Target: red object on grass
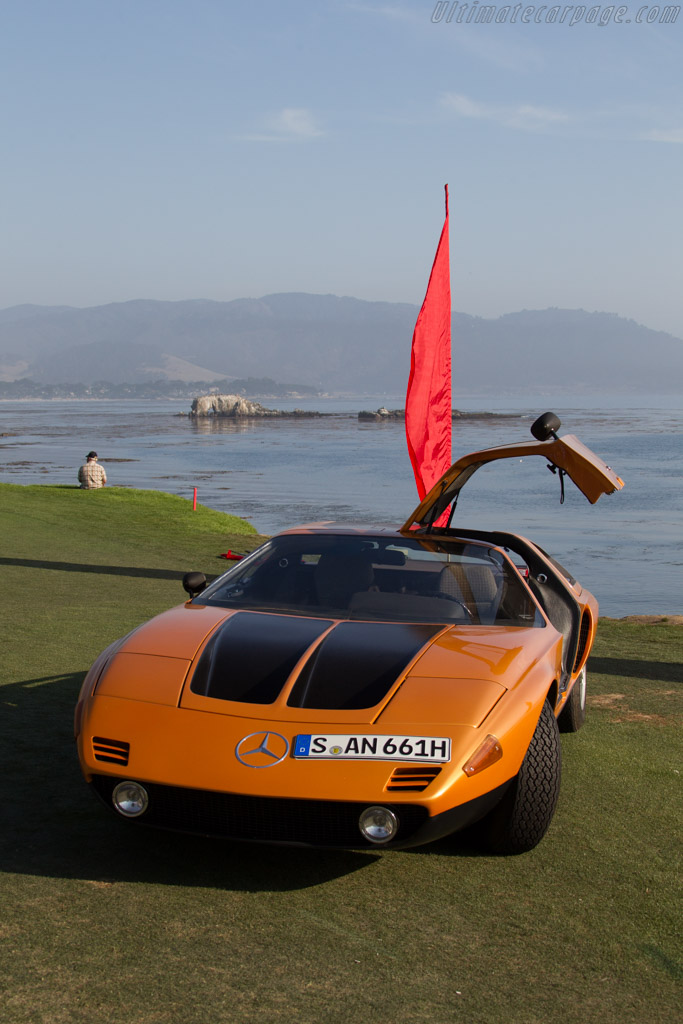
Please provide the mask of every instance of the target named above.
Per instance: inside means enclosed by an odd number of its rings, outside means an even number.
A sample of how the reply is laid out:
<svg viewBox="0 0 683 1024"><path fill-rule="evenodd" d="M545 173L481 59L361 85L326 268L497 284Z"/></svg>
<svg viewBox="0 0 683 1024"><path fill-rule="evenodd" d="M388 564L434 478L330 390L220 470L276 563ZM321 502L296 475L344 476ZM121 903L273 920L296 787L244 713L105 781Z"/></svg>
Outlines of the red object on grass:
<svg viewBox="0 0 683 1024"><path fill-rule="evenodd" d="M197 487L194 487L193 496L193 510L196 510L197 504Z"/></svg>
<svg viewBox="0 0 683 1024"><path fill-rule="evenodd" d="M451 392L451 305L450 284L448 185L445 185L445 219L432 268L424 301L417 319L412 342L411 367L406 400L405 424L408 447L420 499L424 498L433 485L451 465L451 437L452 415Z"/></svg>
<svg viewBox="0 0 683 1024"><path fill-rule="evenodd" d="M237 561L241 560L244 556L233 552L229 549L227 553L220 554L219 557L224 558L229 560L233 560Z"/></svg>

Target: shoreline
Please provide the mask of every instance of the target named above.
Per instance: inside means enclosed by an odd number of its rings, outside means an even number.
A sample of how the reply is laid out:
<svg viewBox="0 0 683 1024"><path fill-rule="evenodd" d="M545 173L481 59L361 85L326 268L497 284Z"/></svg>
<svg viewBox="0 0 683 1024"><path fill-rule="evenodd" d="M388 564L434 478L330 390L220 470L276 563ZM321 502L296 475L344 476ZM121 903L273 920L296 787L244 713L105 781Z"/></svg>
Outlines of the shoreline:
<svg viewBox="0 0 683 1024"><path fill-rule="evenodd" d="M601 620L622 623L631 623L641 625L664 625L683 626L683 614L630 614L622 617L606 616L598 616L598 622Z"/></svg>
<svg viewBox="0 0 683 1024"><path fill-rule="evenodd" d="M402 399L366 396L341 402L305 403L333 415L311 420L192 420L173 418L174 412L189 410L189 402L65 402L5 403L0 432L11 434L3 439L1 480L21 484L70 483L85 451L98 450L109 476L108 458L137 459L121 466L112 465L111 484L164 490L190 498L196 485L201 503L220 510L231 508L255 523L260 532L272 534L300 522L325 519L347 522L401 520L419 502L405 447L403 422L366 424L355 419L358 409L399 408ZM683 464L683 417L677 410L615 411L605 408L567 411L555 408L566 429L582 438L626 479L625 498L602 499L594 509L570 484L564 506L559 506L559 486L540 459L522 466L513 463L505 479L483 469L460 503L458 522L513 530L536 541L572 570L573 574L599 598L601 615L682 613L679 572L681 545L680 492L675 478ZM453 456L527 437L532 414L527 403L515 419L453 420ZM510 411L477 395L458 408ZM628 588L624 586L624 564L631 574Z"/></svg>
<svg viewBox="0 0 683 1024"><path fill-rule="evenodd" d="M666 612L656 613L632 613L621 616L599 614L598 622L607 622L625 625L662 626L683 627L683 613ZM135 500L135 493L164 496L183 502L189 507L192 503L192 499L156 488L143 488L114 486L94 492L83 492L104 496L108 494L125 493ZM0 481L0 492L7 492L14 488L25 489L40 488L53 489L59 492L69 491L80 494L82 493L77 484L65 484L35 483L25 484L8 481ZM268 539L268 535L260 533L257 528L249 519L223 510L214 509L207 506L200 507L213 514L243 521L255 532L243 534L248 538L261 537L264 541ZM122 462L130 460L118 459L110 459L109 462ZM221 571L227 571L227 566ZM240 546L238 541L236 547Z"/></svg>

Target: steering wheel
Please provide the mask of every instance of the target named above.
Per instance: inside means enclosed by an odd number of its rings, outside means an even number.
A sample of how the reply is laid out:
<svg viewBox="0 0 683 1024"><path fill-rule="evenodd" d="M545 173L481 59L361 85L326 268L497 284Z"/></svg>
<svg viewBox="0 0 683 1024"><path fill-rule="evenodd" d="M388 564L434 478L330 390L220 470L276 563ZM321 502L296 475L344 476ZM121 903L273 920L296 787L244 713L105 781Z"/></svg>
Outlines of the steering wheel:
<svg viewBox="0 0 683 1024"><path fill-rule="evenodd" d="M442 592L437 595L438 598L452 602L457 604L465 613L470 622L475 622L475 617L472 611L464 602L452 595Z"/></svg>

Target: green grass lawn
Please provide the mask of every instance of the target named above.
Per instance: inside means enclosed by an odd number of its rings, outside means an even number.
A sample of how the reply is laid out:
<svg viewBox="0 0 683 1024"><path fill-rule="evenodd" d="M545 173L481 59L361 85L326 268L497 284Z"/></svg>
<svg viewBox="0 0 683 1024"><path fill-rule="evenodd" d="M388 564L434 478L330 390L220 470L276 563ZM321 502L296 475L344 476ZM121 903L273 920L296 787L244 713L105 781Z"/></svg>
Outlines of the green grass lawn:
<svg viewBox="0 0 683 1024"><path fill-rule="evenodd" d="M213 575L228 567L220 552L250 550L260 539L244 522L157 492L0 485L0 562L2 566L0 841L0 1021L10 1024L182 1024L376 1021L380 1024L613 1024L673 1021L680 1014L680 817L683 626L603 621L589 667L589 716L579 734L563 736L563 783L559 806L549 833L536 850L516 858L483 857L455 839L410 852L337 853L241 845L128 827L95 802L79 774L72 736L73 708L84 673L102 647L151 615L184 599L179 579L191 568Z"/></svg>

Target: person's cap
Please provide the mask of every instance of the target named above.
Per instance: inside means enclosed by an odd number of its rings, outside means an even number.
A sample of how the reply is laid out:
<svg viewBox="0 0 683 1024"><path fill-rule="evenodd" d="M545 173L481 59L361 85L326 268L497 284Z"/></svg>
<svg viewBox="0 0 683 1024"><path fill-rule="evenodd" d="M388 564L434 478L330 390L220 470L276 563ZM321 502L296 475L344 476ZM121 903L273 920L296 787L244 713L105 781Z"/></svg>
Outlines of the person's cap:
<svg viewBox="0 0 683 1024"><path fill-rule="evenodd" d="M93 451L91 451L87 454L86 458L90 459L91 458L98 458L97 452Z"/></svg>

